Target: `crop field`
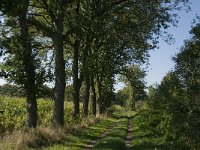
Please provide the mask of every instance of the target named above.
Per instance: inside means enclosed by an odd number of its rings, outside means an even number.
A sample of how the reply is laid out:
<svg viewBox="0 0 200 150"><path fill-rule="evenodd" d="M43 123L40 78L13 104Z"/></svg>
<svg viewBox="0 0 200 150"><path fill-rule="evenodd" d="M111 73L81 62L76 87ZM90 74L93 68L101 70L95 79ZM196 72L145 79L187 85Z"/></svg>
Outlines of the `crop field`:
<svg viewBox="0 0 200 150"><path fill-rule="evenodd" d="M25 127L26 123L26 119L27 115L26 110L26 102L25 98L21 98L4 96L0 95L0 110L4 111L4 113L0 114L0 133L2 133L19 129ZM54 103L53 100L47 99L38 99L38 125L46 126L50 124L52 119L53 107ZM65 121L66 123L70 123L72 120L72 116L73 106L72 102L65 101L64 106L64 110L65 114L64 115Z"/></svg>

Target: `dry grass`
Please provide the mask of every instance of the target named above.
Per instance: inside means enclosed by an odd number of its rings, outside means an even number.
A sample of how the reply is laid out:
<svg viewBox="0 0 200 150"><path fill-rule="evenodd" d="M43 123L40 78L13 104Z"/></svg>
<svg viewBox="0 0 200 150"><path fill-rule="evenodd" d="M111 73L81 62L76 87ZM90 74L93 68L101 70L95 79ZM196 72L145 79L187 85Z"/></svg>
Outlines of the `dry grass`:
<svg viewBox="0 0 200 150"><path fill-rule="evenodd" d="M1 139L0 140L0 150L18 150L34 148L38 148L42 146L45 146L50 145L56 143L62 143L65 139L66 136L70 133L75 133L81 131L81 129L86 128L92 124L96 123L97 121L102 119L103 117L101 116L97 116L99 117L90 117L84 118L76 122L76 121L67 125L63 128L55 128L51 126L47 127L38 127L35 129L27 129L14 131L13 133L5 136Z"/></svg>
<svg viewBox="0 0 200 150"><path fill-rule="evenodd" d="M38 147L46 145L50 145L52 143L63 141L61 140L64 139L64 134L63 129L48 127L42 128L44 127L39 127L35 129L25 130L21 130L15 131L10 135L5 136L0 142L1 142L0 146L0 150L8 150L12 149L19 150L25 149Z"/></svg>

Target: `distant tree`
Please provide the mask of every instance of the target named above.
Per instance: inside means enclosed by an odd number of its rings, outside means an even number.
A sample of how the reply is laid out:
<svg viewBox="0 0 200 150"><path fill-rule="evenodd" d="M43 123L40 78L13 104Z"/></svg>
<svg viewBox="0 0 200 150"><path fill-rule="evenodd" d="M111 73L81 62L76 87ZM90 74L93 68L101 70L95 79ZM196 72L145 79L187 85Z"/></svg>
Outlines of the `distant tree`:
<svg viewBox="0 0 200 150"><path fill-rule="evenodd" d="M3 95L12 96L10 97L14 96L21 97L25 97L25 90L24 92L23 88L19 87L20 86L13 85L6 83L8 84L1 85L0 88L0 94Z"/></svg>
<svg viewBox="0 0 200 150"><path fill-rule="evenodd" d="M113 103L121 106L125 108L128 108L128 104L130 99L130 91L131 93L130 89L131 90L129 86L127 86L122 89L118 91L117 92L115 95L116 99L115 97L115 102Z"/></svg>
<svg viewBox="0 0 200 150"><path fill-rule="evenodd" d="M132 98L131 102L132 110L135 110L136 108L135 104L137 100L138 101L144 99L145 95L146 95L144 90L145 88L145 83L144 78L146 74L144 70L143 70L137 65L131 65L133 66L129 66L123 69L120 74L121 74L121 79L126 85L131 87L131 98Z"/></svg>

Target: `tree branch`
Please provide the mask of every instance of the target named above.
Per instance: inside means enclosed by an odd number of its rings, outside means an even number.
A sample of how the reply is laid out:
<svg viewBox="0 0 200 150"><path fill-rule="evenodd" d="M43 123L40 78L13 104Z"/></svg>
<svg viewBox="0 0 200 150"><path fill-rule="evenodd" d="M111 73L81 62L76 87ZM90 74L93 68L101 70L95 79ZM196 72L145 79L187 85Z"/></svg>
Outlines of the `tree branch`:
<svg viewBox="0 0 200 150"><path fill-rule="evenodd" d="M46 35L50 37L54 34L54 28L49 27L42 23L36 19L32 17L30 17L27 19L28 23L29 23L34 26L35 26L35 28L39 31L41 31Z"/></svg>

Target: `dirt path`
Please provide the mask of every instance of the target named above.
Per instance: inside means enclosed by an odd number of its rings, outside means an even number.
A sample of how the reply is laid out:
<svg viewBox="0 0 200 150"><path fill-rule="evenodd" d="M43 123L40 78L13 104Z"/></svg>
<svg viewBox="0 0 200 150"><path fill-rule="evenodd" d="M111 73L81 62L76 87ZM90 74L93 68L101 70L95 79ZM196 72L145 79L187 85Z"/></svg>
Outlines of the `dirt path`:
<svg viewBox="0 0 200 150"><path fill-rule="evenodd" d="M100 140L109 134L115 125L115 123L114 123L110 125L109 125L105 131L106 132L104 132L97 138L93 140L91 140L83 150L89 150L95 146L98 142Z"/></svg>
<svg viewBox="0 0 200 150"><path fill-rule="evenodd" d="M105 132L102 133L101 136L100 136L97 138L93 140L91 140L83 150L89 150L93 148L100 140L108 135L112 130L116 124L116 123L117 122L113 123L106 128ZM128 118L127 129L127 135L125 140L125 144L126 150L131 150L132 132L131 127L132 129L131 120L132 119Z"/></svg>
<svg viewBox="0 0 200 150"><path fill-rule="evenodd" d="M131 128L132 128L131 124L131 120L132 119L128 118L127 132L126 141L125 139L126 150L131 150L131 146L132 136L132 132Z"/></svg>

